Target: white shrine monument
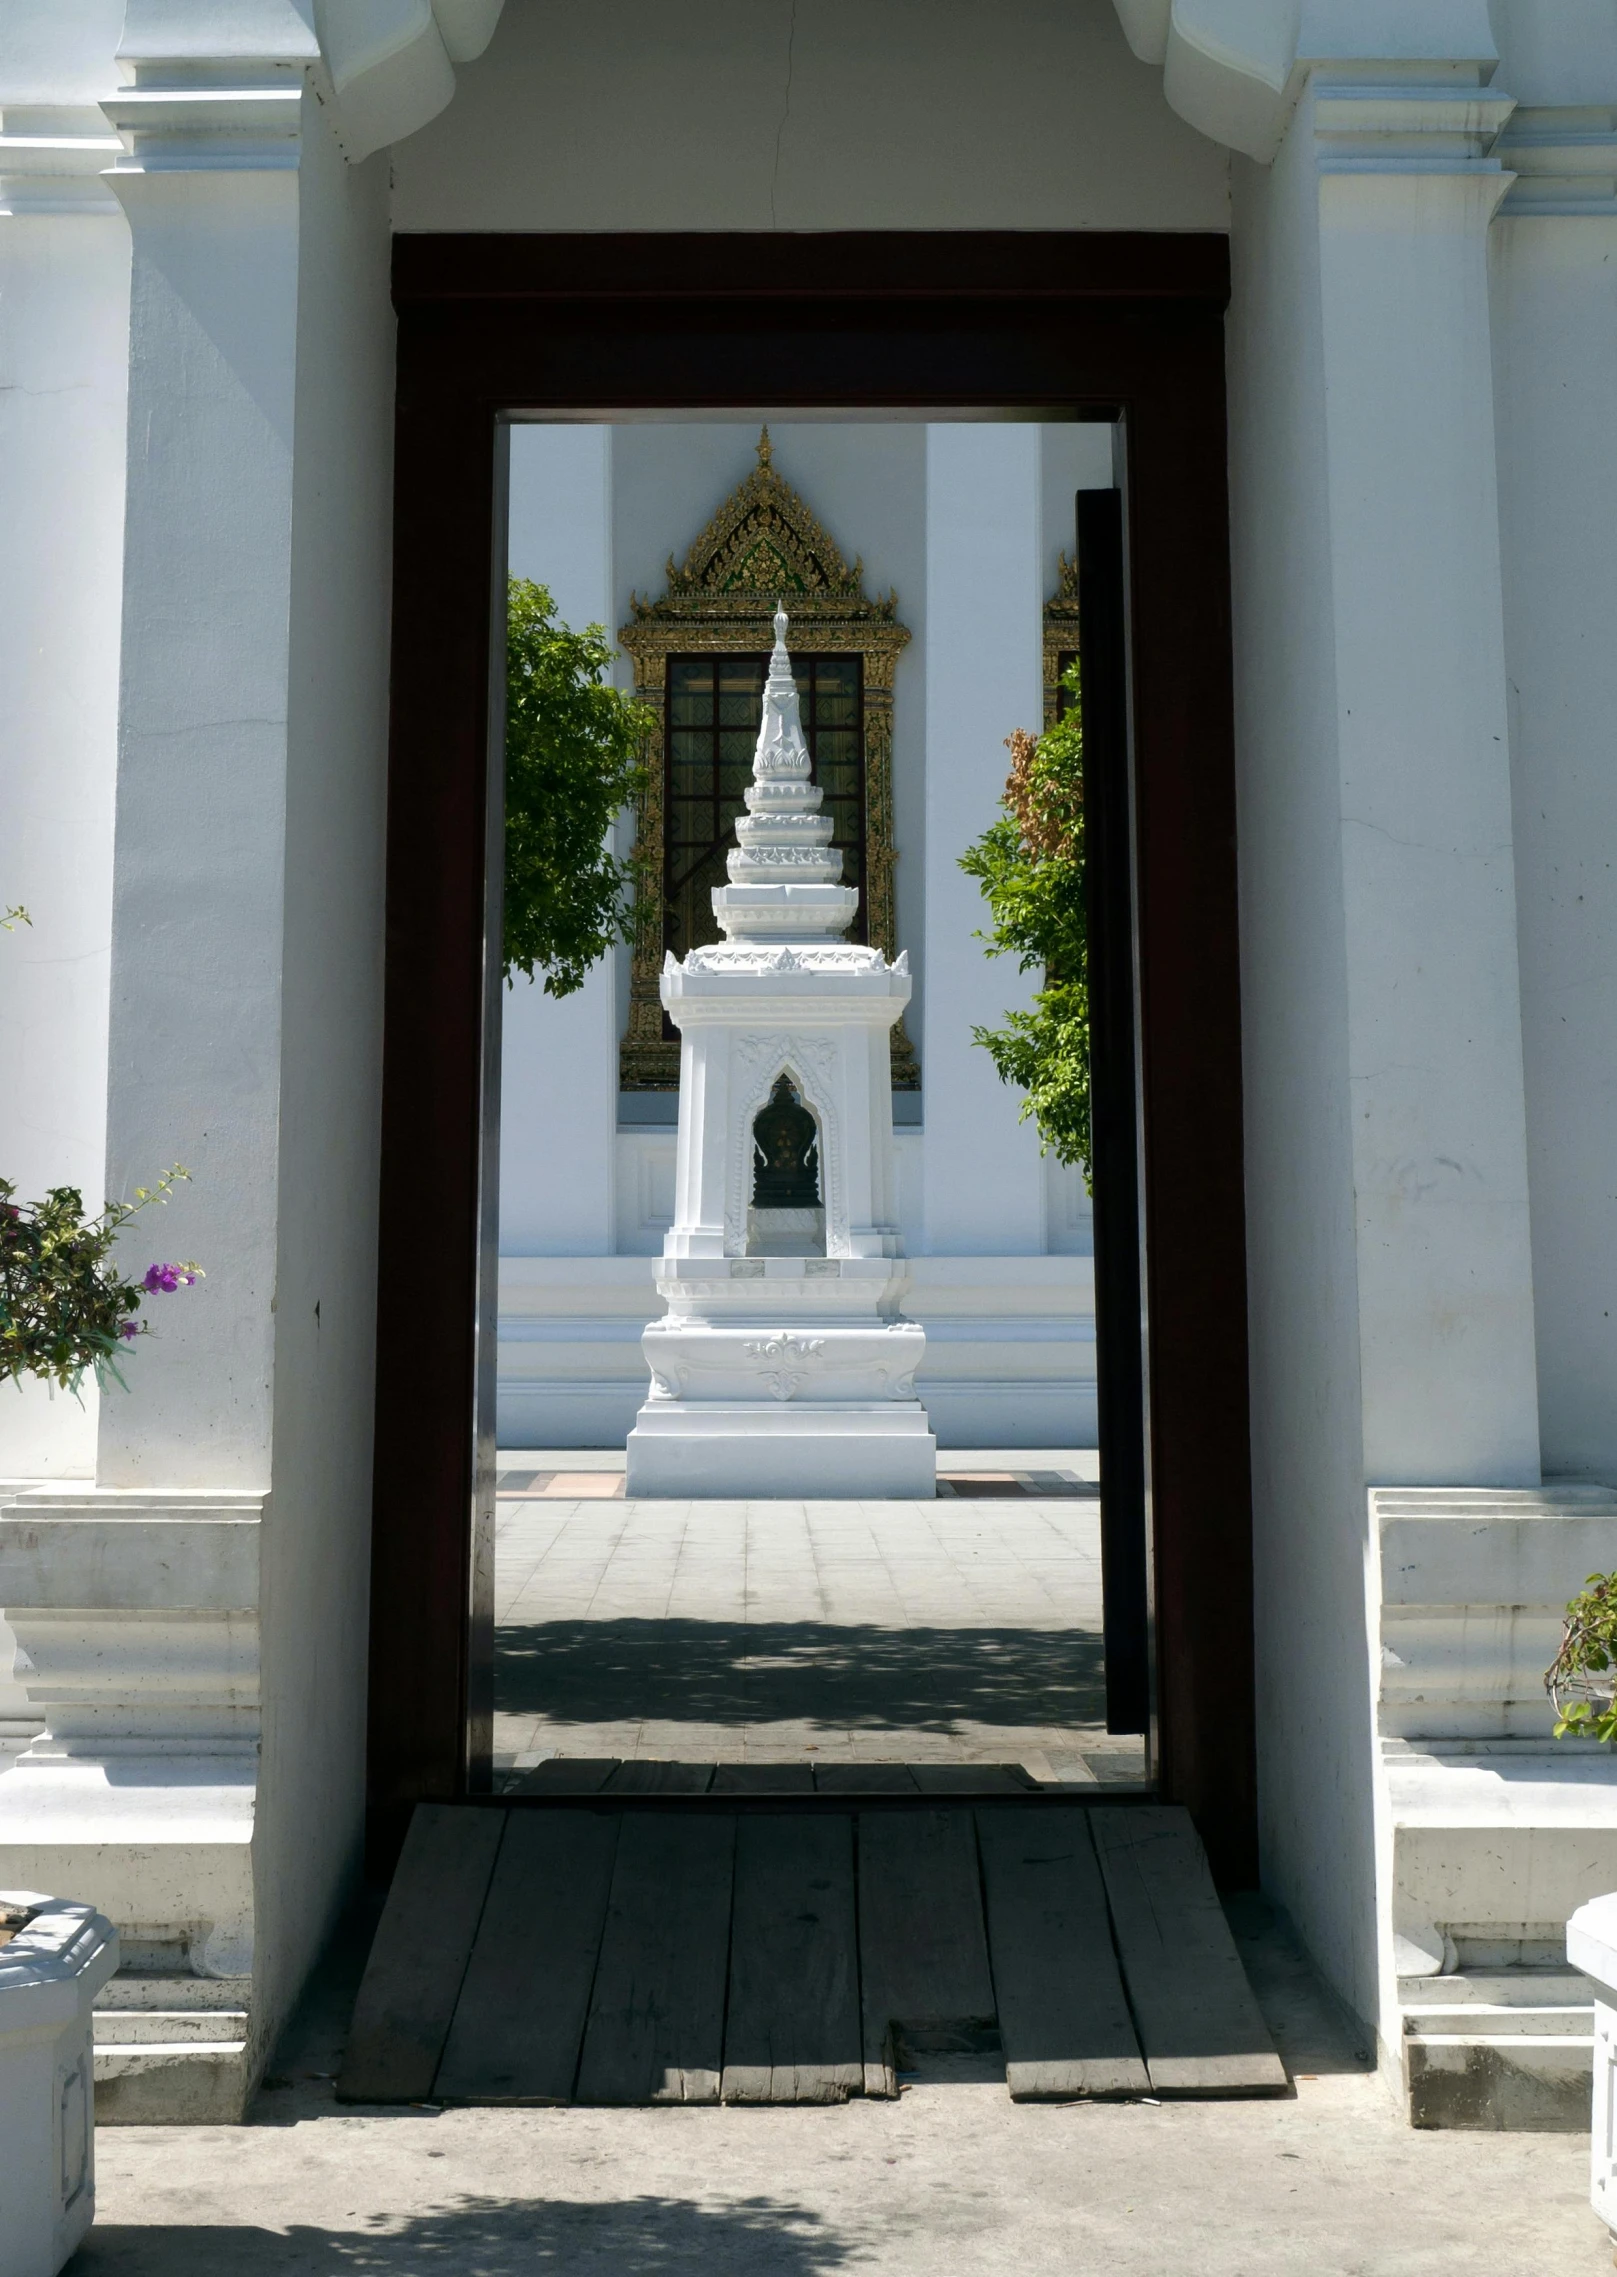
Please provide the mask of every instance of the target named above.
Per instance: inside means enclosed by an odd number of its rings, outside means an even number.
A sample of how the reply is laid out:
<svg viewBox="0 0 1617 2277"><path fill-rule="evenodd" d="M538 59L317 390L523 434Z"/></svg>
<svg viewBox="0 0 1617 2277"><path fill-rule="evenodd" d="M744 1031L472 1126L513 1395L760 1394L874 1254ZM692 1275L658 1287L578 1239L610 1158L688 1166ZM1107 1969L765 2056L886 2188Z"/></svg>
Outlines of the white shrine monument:
<svg viewBox="0 0 1617 2277"><path fill-rule="evenodd" d="M667 1308L642 1337L652 1385L627 1442L627 1493L637 1496L933 1496L936 1442L914 1388L926 1334L899 1310L909 1280L896 1220L889 1034L912 993L907 958L844 940L860 897L845 884L803 732L779 608L750 787L728 859L729 884L711 895L724 940L665 960L660 996L682 1036L675 1208L655 1285Z"/></svg>

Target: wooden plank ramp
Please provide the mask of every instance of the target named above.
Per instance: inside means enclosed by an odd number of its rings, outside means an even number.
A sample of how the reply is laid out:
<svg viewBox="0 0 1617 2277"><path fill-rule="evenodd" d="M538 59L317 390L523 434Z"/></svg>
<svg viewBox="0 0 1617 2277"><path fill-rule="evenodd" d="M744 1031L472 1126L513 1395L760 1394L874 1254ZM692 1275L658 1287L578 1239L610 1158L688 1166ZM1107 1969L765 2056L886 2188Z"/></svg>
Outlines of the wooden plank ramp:
<svg viewBox="0 0 1617 2277"><path fill-rule="evenodd" d="M577 2101L604 2105L717 2102L720 2090L736 1825L733 1815L671 1811L624 1813L579 2072Z"/></svg>
<svg viewBox="0 0 1617 2277"><path fill-rule="evenodd" d="M909 1767L895 1763L881 1763L865 1765L846 1763L822 1763L813 1767L813 1784L817 1792L852 1796L897 1793L913 1794L918 1791L916 1780Z"/></svg>
<svg viewBox="0 0 1617 2277"><path fill-rule="evenodd" d="M838 1806L823 1778L775 1792L776 1766L737 1767L719 1788L711 1765L668 1783L652 1765L620 1804L604 1784L508 1807L420 1805L414 1814L361 1986L337 2092L346 2102L504 2104L801 2103L898 2094L899 2050L982 2053L998 2043L1013 2101L1280 2093L1289 2082L1249 1986L1189 1816L1179 1807L1027 1799L933 1800L914 1783L890 1790L908 1803Z"/></svg>
<svg viewBox="0 0 1617 2277"><path fill-rule="evenodd" d="M897 2095L897 2035L906 2027L936 2047L992 2027L995 2015L972 1817L969 1810L938 1809L882 1813L862 1811L857 1818L859 1927L864 2083L866 2094L890 2097Z"/></svg>
<svg viewBox="0 0 1617 2277"><path fill-rule="evenodd" d="M1153 2092L1162 2095L1236 2095L1286 2092L1289 2081L1248 1982L1188 1812L1171 1806L1131 1806L1093 1811L1093 1830L1127 1989Z"/></svg>
<svg viewBox="0 0 1617 2277"><path fill-rule="evenodd" d="M552 1757L511 1779L503 1791L508 1795L566 1796L597 1793L619 1768L619 1758L597 1759Z"/></svg>
<svg viewBox="0 0 1617 2277"><path fill-rule="evenodd" d="M571 2103L610 1889L621 1820L617 1813L588 1811L516 1812L510 1814L435 2084L437 2101L476 2104L562 2105Z"/></svg>
<svg viewBox="0 0 1617 2277"><path fill-rule="evenodd" d="M851 1816L783 1814L742 1818L738 1823L728 1997L721 2096L726 2103L823 2103L843 2101L863 2087L856 1932L853 1824Z"/></svg>
<svg viewBox="0 0 1617 2277"><path fill-rule="evenodd" d="M422 1804L415 1808L362 1981L336 2091L339 2100L355 2102L421 2102L430 2097L480 1920L506 1821L502 1811Z"/></svg>
<svg viewBox="0 0 1617 2277"><path fill-rule="evenodd" d="M1009 2096L1016 2102L1144 2095L1150 2088L1109 1929L1106 1897L1089 1825L1092 1813L1080 1806L980 1811L976 1823L983 1873L990 1954Z"/></svg>
<svg viewBox="0 0 1617 2277"><path fill-rule="evenodd" d="M1037 1781L1018 1764L919 1764L912 1767L916 1785L921 1792L942 1795L968 1795L1002 1793L1029 1793L1037 1790Z"/></svg>
<svg viewBox="0 0 1617 2277"><path fill-rule="evenodd" d="M808 1763L777 1763L720 1764L715 1769L710 1792L748 1795L780 1796L814 1792L814 1770Z"/></svg>
<svg viewBox="0 0 1617 2277"><path fill-rule="evenodd" d="M606 1779L600 1791L608 1798L619 1795L694 1795L706 1793L714 1776L714 1765L650 1759L638 1759L619 1763Z"/></svg>

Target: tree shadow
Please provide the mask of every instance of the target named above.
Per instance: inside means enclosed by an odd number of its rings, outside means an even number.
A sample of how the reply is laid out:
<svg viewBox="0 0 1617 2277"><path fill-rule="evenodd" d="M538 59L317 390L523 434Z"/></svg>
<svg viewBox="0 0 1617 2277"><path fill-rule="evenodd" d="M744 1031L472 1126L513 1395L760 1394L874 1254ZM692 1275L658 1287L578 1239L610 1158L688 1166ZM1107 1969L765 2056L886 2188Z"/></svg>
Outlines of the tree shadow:
<svg viewBox="0 0 1617 2277"><path fill-rule="evenodd" d="M736 1623L621 1618L500 1626L495 1641L495 1697L500 1712L588 1725L637 1719L742 1725L767 1722L816 1722L835 1727L947 1733L957 1723L1068 1728L1105 1720L1103 1644L1099 1631L1003 1627L891 1629L810 1622Z"/></svg>
<svg viewBox="0 0 1617 2277"><path fill-rule="evenodd" d="M215 2277L226 2269L235 2277L433 2277L532 2277L532 2273L597 2268L613 2277L672 2277L687 2270L705 2277L819 2277L865 2258L864 2245L828 2229L822 2216L798 2205L757 2197L716 2204L649 2196L600 2202L472 2197L394 2222L380 2217L370 2229L341 2231L298 2223L278 2232L252 2225L97 2225L66 2269L70 2277Z"/></svg>

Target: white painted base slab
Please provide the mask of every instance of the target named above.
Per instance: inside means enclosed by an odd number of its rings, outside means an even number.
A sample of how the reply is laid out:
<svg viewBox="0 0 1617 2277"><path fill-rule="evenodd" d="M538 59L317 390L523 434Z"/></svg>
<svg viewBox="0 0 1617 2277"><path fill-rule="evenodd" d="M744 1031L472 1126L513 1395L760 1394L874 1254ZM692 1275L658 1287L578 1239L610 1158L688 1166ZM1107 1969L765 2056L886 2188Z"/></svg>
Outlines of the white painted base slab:
<svg viewBox="0 0 1617 2277"><path fill-rule="evenodd" d="M629 1497L932 1499L936 1491L936 1442L921 1403L789 1405L769 1409L745 1402L657 1400L644 1404L628 1437L626 1492Z"/></svg>
<svg viewBox="0 0 1617 2277"><path fill-rule="evenodd" d="M904 1312L925 1330L928 1351L915 1386L940 1446L950 1449L1066 1449L1095 1446L1096 1388L1091 1258L1086 1255L1012 1258L910 1256ZM620 1255L579 1259L508 1257L501 1260L498 1411L500 1445L533 1448L622 1448L648 1392L641 1333L657 1306L653 1257Z"/></svg>

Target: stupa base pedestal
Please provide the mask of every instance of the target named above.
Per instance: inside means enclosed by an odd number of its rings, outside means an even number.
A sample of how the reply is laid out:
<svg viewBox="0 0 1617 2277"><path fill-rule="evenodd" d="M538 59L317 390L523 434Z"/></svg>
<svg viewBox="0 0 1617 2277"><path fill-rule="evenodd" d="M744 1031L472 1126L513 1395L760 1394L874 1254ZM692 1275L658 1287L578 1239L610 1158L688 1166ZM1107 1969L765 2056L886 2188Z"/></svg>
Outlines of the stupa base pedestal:
<svg viewBox="0 0 1617 2277"><path fill-rule="evenodd" d="M761 1499L933 1499L936 1493L936 1440L919 1401L792 1403L764 1406L754 1402L653 1399L643 1405L627 1441L626 1493L630 1497Z"/></svg>

